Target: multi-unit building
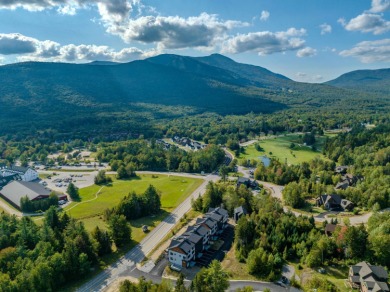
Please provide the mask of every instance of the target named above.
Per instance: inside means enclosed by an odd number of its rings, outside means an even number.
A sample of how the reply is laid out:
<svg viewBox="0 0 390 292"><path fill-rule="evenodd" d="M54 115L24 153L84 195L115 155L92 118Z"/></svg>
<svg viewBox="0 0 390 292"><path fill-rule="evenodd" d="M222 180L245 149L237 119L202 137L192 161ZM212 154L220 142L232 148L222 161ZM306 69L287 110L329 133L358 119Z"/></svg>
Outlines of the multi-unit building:
<svg viewBox="0 0 390 292"><path fill-rule="evenodd" d="M388 273L382 266L378 266L372 265L367 262L362 262L350 267L348 278L350 284L352 288L356 288L363 292L385 292L389 291L388 280Z"/></svg>
<svg viewBox="0 0 390 292"><path fill-rule="evenodd" d="M228 212L222 208L210 208L208 213L205 214L203 218L198 218L194 226L189 226L184 234L173 239L168 249L168 261L174 266L187 268L194 264L196 259L201 258L203 254L202 252L210 247L211 242L218 239L218 235L226 228L228 219Z"/></svg>
<svg viewBox="0 0 390 292"><path fill-rule="evenodd" d="M38 179L38 172L35 170L29 167L13 166L9 167L5 166L1 166L0 169L0 178L14 177L16 180L20 180L28 182Z"/></svg>

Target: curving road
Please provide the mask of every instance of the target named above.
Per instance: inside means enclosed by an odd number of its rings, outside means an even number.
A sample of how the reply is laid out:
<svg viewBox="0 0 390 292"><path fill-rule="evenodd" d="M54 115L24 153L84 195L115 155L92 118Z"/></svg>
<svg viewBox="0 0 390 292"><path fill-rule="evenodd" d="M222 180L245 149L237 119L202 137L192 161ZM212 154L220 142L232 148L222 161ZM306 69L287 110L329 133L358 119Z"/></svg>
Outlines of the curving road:
<svg viewBox="0 0 390 292"><path fill-rule="evenodd" d="M283 202L282 196L282 192L285 186L282 186L267 182L263 181L256 181L270 191L271 196L277 198ZM363 215L358 215L347 217L341 217L344 218L348 218L351 225L355 225L366 224L371 216L373 212L370 212ZM330 221L330 218L327 218L327 213L324 213L314 216L315 221L319 222L323 222L326 220ZM243 173L244 177L250 178L249 170L241 166L238 166L238 171ZM291 211L295 216L306 215L306 214L296 211L292 210L286 206L282 206L285 212Z"/></svg>
<svg viewBox="0 0 390 292"><path fill-rule="evenodd" d="M106 288L117 279L120 275L129 273L136 268L136 264L141 262L147 254L151 252L170 231L184 215L186 213L191 209L191 200L197 198L200 194L204 194L207 185L209 181L215 181L219 179L219 177L215 175L210 175L201 177L189 174L166 173L146 172L136 172L139 173L149 173L191 177L204 178L203 184L199 187L182 203L153 230L135 247L122 257L115 263L110 266L95 277L80 287L77 291L83 292L96 291L100 291Z"/></svg>

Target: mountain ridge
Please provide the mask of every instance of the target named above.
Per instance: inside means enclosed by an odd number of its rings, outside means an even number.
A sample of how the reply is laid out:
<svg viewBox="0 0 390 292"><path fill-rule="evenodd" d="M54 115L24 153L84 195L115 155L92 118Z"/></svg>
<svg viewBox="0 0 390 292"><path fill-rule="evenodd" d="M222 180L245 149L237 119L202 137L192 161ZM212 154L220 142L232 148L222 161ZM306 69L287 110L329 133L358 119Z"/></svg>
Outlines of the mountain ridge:
<svg viewBox="0 0 390 292"><path fill-rule="evenodd" d="M307 110L323 108L352 108L362 103L371 108L385 109L388 101L369 93L362 93L325 84L313 84L296 82L262 67L238 63L222 55L212 55L204 57L191 57L165 54L142 60L125 63L112 64L100 63L73 64L69 63L27 62L0 66L0 102L6 110L0 117L0 134L11 130L6 126L11 123L27 128L33 125L37 128L51 127L65 129L72 127L79 127L79 123L108 124L121 123L120 119L142 121L150 121L154 119L176 117L184 115L211 112L223 115L254 113L271 113L292 108Z"/></svg>

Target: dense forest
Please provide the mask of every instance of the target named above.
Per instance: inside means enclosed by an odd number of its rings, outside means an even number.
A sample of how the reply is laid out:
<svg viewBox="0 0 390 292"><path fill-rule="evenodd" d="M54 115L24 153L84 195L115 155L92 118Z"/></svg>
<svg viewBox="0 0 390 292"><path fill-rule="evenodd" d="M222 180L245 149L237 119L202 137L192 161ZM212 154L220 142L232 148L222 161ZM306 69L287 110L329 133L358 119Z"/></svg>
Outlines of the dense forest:
<svg viewBox="0 0 390 292"><path fill-rule="evenodd" d="M174 146L167 149L160 145L156 144L154 140L150 144L143 140L135 140L121 143L112 143L102 147L97 153L96 158L101 162L109 162L112 170L120 170L122 167L128 170L129 176L132 170L155 170L189 172L210 172L216 169L224 161L225 153L221 148L215 145L209 145L204 149L194 152L187 152Z"/></svg>
<svg viewBox="0 0 390 292"><path fill-rule="evenodd" d="M99 139L112 140L162 135L161 126L173 120L190 117L196 119L205 114L217 115L223 118L228 115L244 115L252 112L259 115L282 114L296 111L300 113L308 112L315 116L314 112L331 113L338 115L355 115L359 112L365 115L389 112L390 103L386 89L386 80L376 85L376 90L357 91L323 84L312 84L295 82L281 75L260 67L238 63L221 55L213 55L201 58L195 58L171 55L162 55L156 57L124 64L113 64L109 66L93 66L86 64L40 63L30 62L0 66L0 103L7 109L0 117L0 136L6 135L22 137L26 135L40 136L53 135L59 140L79 138L88 140Z"/></svg>
<svg viewBox="0 0 390 292"><path fill-rule="evenodd" d="M292 261L297 260L301 263L313 268L324 265L339 264L352 264L362 260L366 260L373 264L385 265L389 268L390 254L386 247L390 242L390 232L386 231L390 218L390 212L376 213L370 218L367 228L363 225L357 226L339 226L331 236L324 235L325 222L321 227L317 227L312 217L297 216L291 213L285 213L277 200L268 196L263 196L260 204L256 204L257 210L249 216L240 218L236 230L235 246L238 259L246 263L249 272L263 279L273 280L278 278L278 274L285 261ZM334 287L326 291L337 291L337 287ZM328 287L333 285L327 283Z"/></svg>
<svg viewBox="0 0 390 292"><path fill-rule="evenodd" d="M352 128L350 132L340 134L333 138L327 138L323 152L330 160L324 160L317 158L309 162L305 162L298 165L288 165L272 159L270 167L266 167L260 163L255 172L255 179L272 182L286 186L283 192L286 204L296 208L304 207L305 199L314 198L322 194L336 193L350 200L357 206L364 209L383 209L390 206L390 193L388 187L390 183L390 127L386 125L381 125L369 130L360 125ZM334 188L342 179L342 175L335 173L336 165L348 166L348 172L359 178L354 186L343 189L335 190Z"/></svg>

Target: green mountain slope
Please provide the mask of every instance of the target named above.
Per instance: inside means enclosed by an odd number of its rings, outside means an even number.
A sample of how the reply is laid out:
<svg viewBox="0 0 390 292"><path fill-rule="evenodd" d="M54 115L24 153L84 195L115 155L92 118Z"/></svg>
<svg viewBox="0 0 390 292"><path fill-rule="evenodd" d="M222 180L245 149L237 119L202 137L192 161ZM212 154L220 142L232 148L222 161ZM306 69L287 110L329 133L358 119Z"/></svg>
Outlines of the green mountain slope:
<svg viewBox="0 0 390 292"><path fill-rule="evenodd" d="M238 63L221 55L215 54L207 57L197 58L172 55L162 55L144 60L121 64L102 62L85 64L45 63L31 62L0 66L0 103L3 110L0 116L0 135L18 130L18 132L51 128L64 133L90 131L124 132L141 133L149 130L156 119L180 117L184 115L211 112L222 114L271 113L291 108L306 110L323 108L340 110L364 107L383 110L388 107L388 100L376 95L356 92L323 84L308 84L295 82L282 75L274 73L264 68Z"/></svg>
<svg viewBox="0 0 390 292"><path fill-rule="evenodd" d="M354 71L344 74L337 78L326 83L333 86L343 88L357 90L365 92L375 93L387 95L390 95L390 69L381 69L377 70L360 70Z"/></svg>

